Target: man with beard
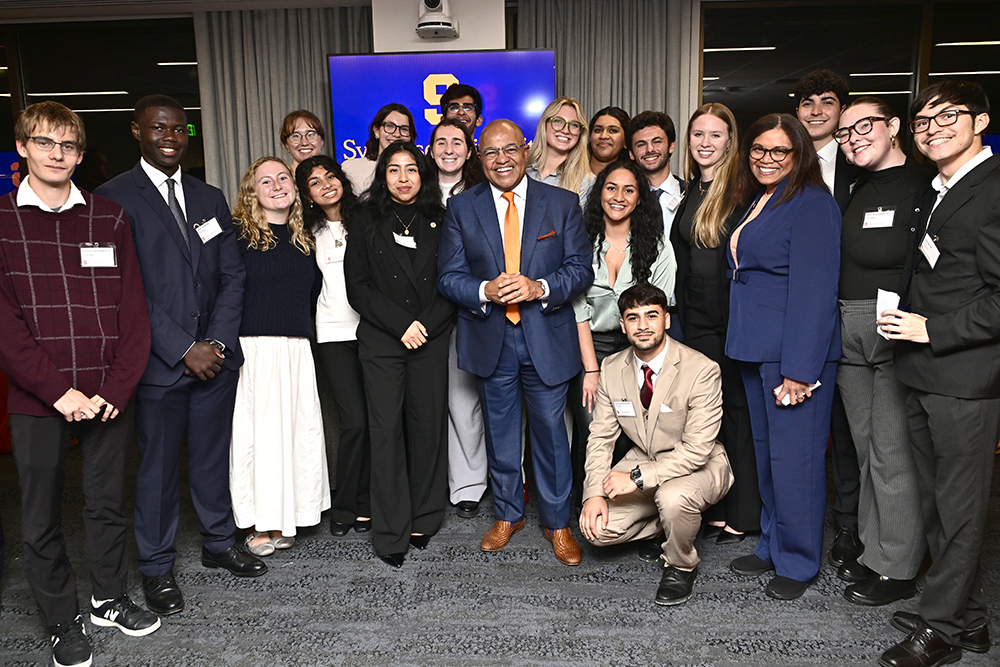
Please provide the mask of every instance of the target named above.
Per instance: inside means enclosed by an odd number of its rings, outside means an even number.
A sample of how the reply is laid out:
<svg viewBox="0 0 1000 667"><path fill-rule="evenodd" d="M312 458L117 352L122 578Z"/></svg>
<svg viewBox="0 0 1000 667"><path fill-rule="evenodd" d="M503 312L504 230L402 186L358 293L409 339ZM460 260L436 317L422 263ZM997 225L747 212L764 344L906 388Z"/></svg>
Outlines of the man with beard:
<svg viewBox="0 0 1000 667"><path fill-rule="evenodd" d="M721 368L704 355L667 337L669 322L666 295L658 288L642 282L624 291L619 299L620 323L632 347L604 359L587 451L583 509L579 520L582 533L593 545L604 546L666 535L662 544L664 567L654 602L667 606L685 603L692 595L699 559L693 542L701 524L701 512L723 499L734 479L722 444L716 440L722 418ZM635 444L620 462L611 466L612 454L620 433L625 433Z"/></svg>

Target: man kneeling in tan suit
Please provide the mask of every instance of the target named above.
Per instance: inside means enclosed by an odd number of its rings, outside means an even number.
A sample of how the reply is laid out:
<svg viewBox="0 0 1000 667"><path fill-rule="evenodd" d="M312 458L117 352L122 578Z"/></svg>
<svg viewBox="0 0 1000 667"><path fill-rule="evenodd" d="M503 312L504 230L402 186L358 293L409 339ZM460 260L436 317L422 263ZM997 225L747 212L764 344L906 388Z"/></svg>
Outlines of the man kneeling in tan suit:
<svg viewBox="0 0 1000 667"><path fill-rule="evenodd" d="M660 605L684 604L691 597L699 559L693 543L700 526L702 511L722 499L733 483L732 472L722 444L716 441L722 417L721 376L719 366L702 354L665 336L669 323L667 296L655 286L641 283L625 291L619 298L621 325L632 347L603 360L587 450L584 504L580 519L581 532L593 545L602 546L652 538L663 532L666 540L662 543L664 569L655 600ZM611 462L615 443L622 432L636 444L612 469Z"/></svg>

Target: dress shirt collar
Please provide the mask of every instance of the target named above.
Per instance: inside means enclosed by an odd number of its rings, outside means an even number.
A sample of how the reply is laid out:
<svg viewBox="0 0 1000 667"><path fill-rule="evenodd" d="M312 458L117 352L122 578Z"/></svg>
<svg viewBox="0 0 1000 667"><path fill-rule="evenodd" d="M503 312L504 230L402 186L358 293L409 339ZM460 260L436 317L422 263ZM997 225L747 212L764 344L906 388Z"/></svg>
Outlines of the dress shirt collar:
<svg viewBox="0 0 1000 667"><path fill-rule="evenodd" d="M43 211L51 213L58 213L69 210L78 205L85 205L86 202L79 188L70 180L70 193L66 202L59 207L54 209L46 205L37 195L30 185L30 175L27 175L21 183L18 189L16 197L16 205L19 207L32 206L40 208Z"/></svg>
<svg viewBox="0 0 1000 667"><path fill-rule="evenodd" d="M526 200L527 184L528 177L525 175L515 187L511 190L515 196L515 202L520 210L520 208ZM490 182L490 187L494 201L498 205L502 204L506 208L507 202L503 198L504 191L499 189Z"/></svg>
<svg viewBox="0 0 1000 667"><path fill-rule="evenodd" d="M178 167L172 175L168 176L148 163L144 158L140 158L140 164L143 170L158 190L164 188L167 179L175 181L180 186L182 182L181 177L182 170Z"/></svg>
<svg viewBox="0 0 1000 667"><path fill-rule="evenodd" d="M834 191L836 176L836 159L839 146L836 141L831 138L829 142L822 148L817 151L817 157L820 164L821 174L824 182L831 193Z"/></svg>
<svg viewBox="0 0 1000 667"><path fill-rule="evenodd" d="M675 196L681 194L680 183L677 178L674 178L672 174L668 173L667 177L661 183L654 185L650 182L650 187L654 190L659 189L663 192L671 196Z"/></svg>
<svg viewBox="0 0 1000 667"><path fill-rule="evenodd" d="M664 336L665 345L659 354L651 360L647 362L643 361L636 356L633 348L633 355L635 360L638 385L641 389L645 381L645 375L642 369L643 364L648 365L653 371L652 381L654 389L661 370L670 341L669 336Z"/></svg>
<svg viewBox="0 0 1000 667"><path fill-rule="evenodd" d="M936 175L932 181L932 186L941 196L956 185L960 180L963 177L992 156L992 148L986 145L981 151L962 166L945 184L940 174Z"/></svg>

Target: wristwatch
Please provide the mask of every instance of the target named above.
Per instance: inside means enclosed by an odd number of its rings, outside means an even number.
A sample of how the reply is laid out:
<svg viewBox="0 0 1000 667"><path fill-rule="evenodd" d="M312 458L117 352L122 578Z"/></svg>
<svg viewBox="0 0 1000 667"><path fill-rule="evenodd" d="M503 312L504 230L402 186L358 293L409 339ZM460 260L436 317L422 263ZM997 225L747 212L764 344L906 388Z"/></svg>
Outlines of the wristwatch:
<svg viewBox="0 0 1000 667"><path fill-rule="evenodd" d="M221 352L225 353L226 346L221 342L217 340L213 339L207 339L203 341L211 345L217 349Z"/></svg>
<svg viewBox="0 0 1000 667"><path fill-rule="evenodd" d="M641 471L638 465L630 472L630 477L640 491L643 490L643 481Z"/></svg>

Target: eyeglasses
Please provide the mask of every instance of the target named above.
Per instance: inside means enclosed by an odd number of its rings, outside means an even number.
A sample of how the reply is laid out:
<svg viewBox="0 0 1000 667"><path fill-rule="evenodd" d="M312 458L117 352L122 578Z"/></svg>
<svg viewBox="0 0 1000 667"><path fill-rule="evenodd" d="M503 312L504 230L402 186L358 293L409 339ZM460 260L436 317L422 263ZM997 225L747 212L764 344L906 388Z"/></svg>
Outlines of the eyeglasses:
<svg viewBox="0 0 1000 667"><path fill-rule="evenodd" d="M477 108L474 104L468 103L463 104L455 103L451 103L446 106L446 111L449 113L456 114L463 111L469 114L474 114L477 112Z"/></svg>
<svg viewBox="0 0 1000 667"><path fill-rule="evenodd" d="M567 128L570 134L576 136L580 135L585 128L584 124L577 121L569 121L559 116L554 116L547 119L547 122L551 124L554 130L558 131L562 131Z"/></svg>
<svg viewBox="0 0 1000 667"><path fill-rule="evenodd" d="M499 149L495 148L488 148L480 151L481 156L484 161L492 161L498 158L501 152L506 156L512 158L517 156L523 148L523 144L519 144L511 143Z"/></svg>
<svg viewBox="0 0 1000 667"><path fill-rule="evenodd" d="M944 127L952 125L957 122L959 115L966 114L975 117L977 114L967 110L952 109L941 112L930 117L925 117L917 116L909 125L910 130L915 134L922 133L929 130L932 119L939 127Z"/></svg>
<svg viewBox="0 0 1000 667"><path fill-rule="evenodd" d="M753 145L750 149L749 153L751 158L755 160L763 160L765 156L769 154L771 159L775 162L779 163L785 160L788 155L794 150L790 148L778 147L766 149L758 145Z"/></svg>
<svg viewBox="0 0 1000 667"><path fill-rule="evenodd" d="M888 122L889 119L882 117L876 117L866 117L859 120L851 126L839 128L833 135L835 140L838 144L845 144L850 140L852 133L859 135L866 135L871 132L876 121L883 121Z"/></svg>
<svg viewBox="0 0 1000 667"><path fill-rule="evenodd" d="M411 133L409 126L398 125L388 121L384 121L381 126L384 132L391 135L396 134L403 138L408 138Z"/></svg>
<svg viewBox="0 0 1000 667"><path fill-rule="evenodd" d="M294 132L288 137L293 144L298 144L305 140L312 143L316 141L319 135L317 131L313 130L310 130L304 133Z"/></svg>
<svg viewBox="0 0 1000 667"><path fill-rule="evenodd" d="M56 142L50 138L37 136L35 137L28 137L40 151L47 153L52 151L57 144L59 145L63 154L71 156L76 155L82 151L78 143L70 141Z"/></svg>

